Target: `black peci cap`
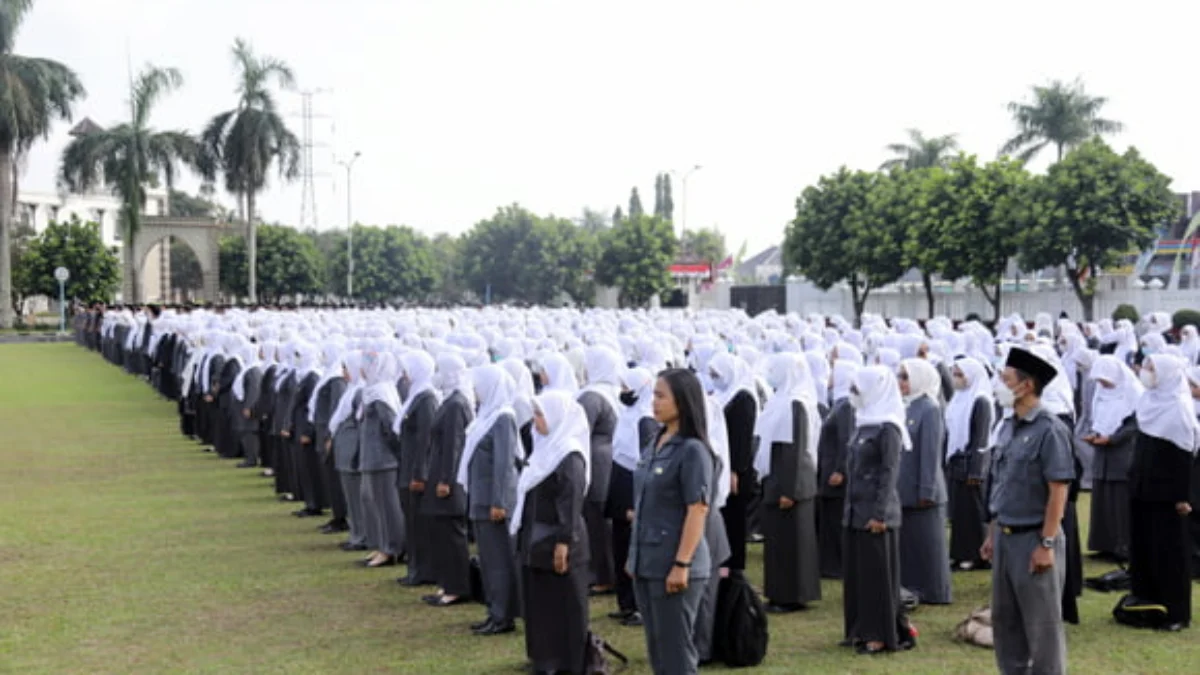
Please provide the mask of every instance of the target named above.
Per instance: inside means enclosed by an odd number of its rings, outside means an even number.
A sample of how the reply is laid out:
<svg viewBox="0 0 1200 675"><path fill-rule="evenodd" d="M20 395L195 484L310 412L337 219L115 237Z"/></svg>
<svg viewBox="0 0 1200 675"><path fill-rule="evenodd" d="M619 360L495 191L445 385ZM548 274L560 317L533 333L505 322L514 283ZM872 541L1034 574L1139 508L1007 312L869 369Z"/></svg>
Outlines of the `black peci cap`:
<svg viewBox="0 0 1200 675"><path fill-rule="evenodd" d="M1028 375L1037 381L1042 388L1048 385L1058 374L1056 368L1051 364L1031 352L1020 348L1014 347L1009 350L1005 365Z"/></svg>

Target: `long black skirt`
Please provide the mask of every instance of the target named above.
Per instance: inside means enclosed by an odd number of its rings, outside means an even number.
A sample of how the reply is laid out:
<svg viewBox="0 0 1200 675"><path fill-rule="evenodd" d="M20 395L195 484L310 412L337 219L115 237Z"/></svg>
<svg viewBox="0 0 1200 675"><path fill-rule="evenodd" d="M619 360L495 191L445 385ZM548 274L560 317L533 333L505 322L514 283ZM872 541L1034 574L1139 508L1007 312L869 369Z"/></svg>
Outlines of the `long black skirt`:
<svg viewBox="0 0 1200 675"><path fill-rule="evenodd" d="M1062 609L1063 620L1074 625L1078 625L1080 621L1077 603L1076 599L1082 595L1083 587L1083 563L1081 541L1079 529L1076 502L1068 500L1065 506L1063 522L1063 533L1066 540L1066 576L1063 588Z"/></svg>
<svg viewBox="0 0 1200 675"><path fill-rule="evenodd" d="M903 587L915 593L923 604L949 604L952 600L952 593L947 545L945 533L946 512L944 504L924 509L903 509L903 526L899 535L901 555L901 582Z"/></svg>
<svg viewBox="0 0 1200 675"><path fill-rule="evenodd" d="M608 587L615 586L616 580L615 565L612 546L611 522L606 516L606 506L604 502L585 501L583 508L583 515L588 534L591 551L591 583L597 586Z"/></svg>
<svg viewBox="0 0 1200 675"><path fill-rule="evenodd" d="M1128 551L1130 539L1130 505L1129 486L1126 481L1111 481L1098 479L1093 481L1088 549L1094 551L1111 555L1123 560L1128 558Z"/></svg>
<svg viewBox="0 0 1200 675"><path fill-rule="evenodd" d="M900 600L900 565L899 532L890 529L882 534L874 534L868 531L844 528L843 550L844 558L844 629L846 639L883 642L888 649L896 649L900 643L900 636L897 629L902 619L902 606Z"/></svg>
<svg viewBox="0 0 1200 675"><path fill-rule="evenodd" d="M588 631L588 570L584 567L572 567L566 575L522 566L522 586L526 652L534 671L582 673L584 668L585 649Z"/></svg>
<svg viewBox="0 0 1200 675"><path fill-rule="evenodd" d="M771 603L782 605L806 604L821 599L820 576L820 565L816 529L815 498L796 502L792 509L782 510L777 505L764 503L761 516L764 537L764 594Z"/></svg>
<svg viewBox="0 0 1200 675"><path fill-rule="evenodd" d="M1172 502L1149 502L1135 499L1131 501L1131 530L1130 567L1133 595L1142 600L1167 606L1169 623L1189 623L1191 615L1191 588L1189 562L1190 548L1187 518L1178 514Z"/></svg>
<svg viewBox="0 0 1200 675"><path fill-rule="evenodd" d="M953 480L948 482L951 511L950 515L951 529L949 549L950 560L961 562L978 562L980 549L985 541L987 521L981 485L970 485L964 480Z"/></svg>
<svg viewBox="0 0 1200 675"><path fill-rule="evenodd" d="M838 579L842 577L843 556L842 549L843 540L842 523L844 512L844 497L823 497L818 500L818 529L820 565L820 573L823 578Z"/></svg>

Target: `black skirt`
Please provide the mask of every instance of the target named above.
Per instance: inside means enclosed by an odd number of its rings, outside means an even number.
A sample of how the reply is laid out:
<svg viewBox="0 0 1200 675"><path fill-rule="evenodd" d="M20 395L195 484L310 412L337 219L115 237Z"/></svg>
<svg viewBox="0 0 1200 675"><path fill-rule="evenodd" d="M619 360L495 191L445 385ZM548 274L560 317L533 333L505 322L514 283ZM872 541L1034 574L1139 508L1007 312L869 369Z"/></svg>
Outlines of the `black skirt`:
<svg viewBox="0 0 1200 675"><path fill-rule="evenodd" d="M1191 590L1189 562L1190 548L1187 518L1178 514L1173 503L1148 501L1131 500L1131 529L1130 570L1132 578L1132 593L1137 599L1167 606L1169 623L1189 623L1191 615Z"/></svg>
<svg viewBox="0 0 1200 675"><path fill-rule="evenodd" d="M899 645L901 638L897 628L903 621L900 597L900 552L898 531L891 529L878 535L868 531L845 528L843 543L844 567L844 625L846 638L866 642L883 642L887 649L895 650Z"/></svg>
<svg viewBox="0 0 1200 675"><path fill-rule="evenodd" d="M565 576L523 565L521 590L523 595L526 653L535 671L583 673L588 627L588 571L585 566L573 567Z"/></svg>

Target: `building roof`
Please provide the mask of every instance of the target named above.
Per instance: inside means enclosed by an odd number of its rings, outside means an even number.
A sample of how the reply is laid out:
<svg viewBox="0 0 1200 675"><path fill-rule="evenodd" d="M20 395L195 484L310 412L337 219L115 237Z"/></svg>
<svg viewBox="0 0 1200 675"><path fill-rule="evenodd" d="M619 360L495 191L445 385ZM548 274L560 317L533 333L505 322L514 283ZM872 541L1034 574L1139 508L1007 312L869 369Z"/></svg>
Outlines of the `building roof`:
<svg viewBox="0 0 1200 675"><path fill-rule="evenodd" d="M103 128L89 118L85 117L69 131L69 134L74 137L81 136L101 131L103 131Z"/></svg>
<svg viewBox="0 0 1200 675"><path fill-rule="evenodd" d="M738 276L753 276L759 266L766 265L782 265L782 249L778 246L772 246L742 262L737 269Z"/></svg>

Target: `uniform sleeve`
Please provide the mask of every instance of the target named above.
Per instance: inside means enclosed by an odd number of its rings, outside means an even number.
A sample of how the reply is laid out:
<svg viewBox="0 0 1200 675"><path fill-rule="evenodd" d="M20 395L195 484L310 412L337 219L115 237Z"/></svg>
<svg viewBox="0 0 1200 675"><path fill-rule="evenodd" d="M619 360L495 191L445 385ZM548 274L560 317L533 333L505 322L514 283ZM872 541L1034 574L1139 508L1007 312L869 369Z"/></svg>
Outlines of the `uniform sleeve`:
<svg viewBox="0 0 1200 675"><path fill-rule="evenodd" d="M806 457L809 452L815 452L816 448L810 449L805 447L808 441L808 425L815 423L820 424L819 420L809 420L804 405L798 402L792 402L793 447L784 458L783 464L786 468L781 475L775 475L774 468L770 478L777 483L781 495L794 500L801 499L803 492L801 481L804 472L801 467L801 458ZM773 457L771 461L776 462L781 458Z"/></svg>
<svg viewBox="0 0 1200 675"><path fill-rule="evenodd" d="M556 544L572 544L577 538L576 526L581 520L583 504L586 493L585 462L579 453L571 452L560 464L556 472L558 478L557 483L560 489L554 500L557 526L553 536Z"/></svg>
<svg viewBox="0 0 1200 675"><path fill-rule="evenodd" d="M432 404L432 399L430 395L422 394L428 400L420 405L414 406L407 421L413 425L414 447L407 447L401 448L401 452L408 452L415 453L412 461L413 471L413 480L425 483L429 472L429 459L432 440L433 419L436 413L436 406Z"/></svg>
<svg viewBox="0 0 1200 675"><path fill-rule="evenodd" d="M294 433L298 436L306 436L311 440L315 435L315 425L309 420L308 409L308 404L312 394L319 380L317 375L313 374L306 377L304 384L293 399L293 414L296 426Z"/></svg>
<svg viewBox="0 0 1200 675"><path fill-rule="evenodd" d="M932 501L937 499L939 491L937 481L944 441L944 420L937 405L929 405L923 413L918 439L914 439L914 451L919 454L918 499Z"/></svg>
<svg viewBox="0 0 1200 675"><path fill-rule="evenodd" d="M681 449L680 468L680 493L686 506L701 503L709 503L709 491L713 478L713 463L711 459L711 454L701 442L694 440L688 440Z"/></svg>
<svg viewBox="0 0 1200 675"><path fill-rule="evenodd" d="M854 408L850 405L841 405L835 418L837 433L836 441L838 445L836 449L837 455L837 460L834 467L834 471L843 475L847 472L846 465L848 450L854 434L856 421Z"/></svg>
<svg viewBox="0 0 1200 675"><path fill-rule="evenodd" d="M1138 430L1135 415L1130 415L1122 421L1121 426L1109 437L1110 443L1102 448L1113 448L1126 445L1133 441Z"/></svg>
<svg viewBox="0 0 1200 675"><path fill-rule="evenodd" d="M596 400L599 395L589 392L580 396L578 400L585 413L589 428L589 432L594 433L602 409Z"/></svg>
<svg viewBox="0 0 1200 675"><path fill-rule="evenodd" d="M902 438L899 431L890 425L884 424L878 437L880 448L880 462L879 466L880 474L877 484L878 491L873 504L871 518L880 522L886 522L889 505L897 501L896 488L898 483L900 466L900 454L902 450Z"/></svg>
<svg viewBox="0 0 1200 675"><path fill-rule="evenodd" d="M243 409L254 410L260 397L262 380L261 370L256 369L247 374L243 380L243 386L245 397L243 403Z"/></svg>
<svg viewBox="0 0 1200 675"><path fill-rule="evenodd" d="M518 455L518 448L520 443L518 431L511 417L503 416L493 428L492 486L493 506L497 508L507 508L505 500L515 486L511 485L514 469ZM461 439L455 441L461 443L465 442L465 436Z"/></svg>
<svg viewBox="0 0 1200 675"><path fill-rule="evenodd" d="M729 441L731 470L740 475L748 474L752 470L753 456L753 433L757 415L757 406L753 398L743 391L736 395L731 403L731 408L726 414L726 421L727 433Z"/></svg>
<svg viewBox="0 0 1200 675"><path fill-rule="evenodd" d="M979 480L986 475L989 467L989 458L988 447L992 422L992 407L985 398L977 398L971 412L969 437L966 449L969 458L968 479Z"/></svg>
<svg viewBox="0 0 1200 675"><path fill-rule="evenodd" d="M1070 436L1065 426L1055 418L1052 424L1042 436L1039 457L1043 478L1047 483L1069 483L1075 479L1075 465L1073 451Z"/></svg>

